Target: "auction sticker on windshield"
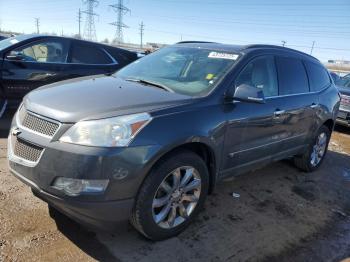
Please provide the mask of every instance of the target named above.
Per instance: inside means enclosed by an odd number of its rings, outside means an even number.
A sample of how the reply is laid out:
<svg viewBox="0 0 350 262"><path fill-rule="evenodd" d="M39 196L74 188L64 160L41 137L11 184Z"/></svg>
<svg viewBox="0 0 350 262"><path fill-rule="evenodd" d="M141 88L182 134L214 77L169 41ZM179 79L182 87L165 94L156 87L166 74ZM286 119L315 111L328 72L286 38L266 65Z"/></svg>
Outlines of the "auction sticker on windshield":
<svg viewBox="0 0 350 262"><path fill-rule="evenodd" d="M208 56L210 58L216 58L225 59L236 60L238 57L238 55L236 54L227 53L219 52L210 52Z"/></svg>

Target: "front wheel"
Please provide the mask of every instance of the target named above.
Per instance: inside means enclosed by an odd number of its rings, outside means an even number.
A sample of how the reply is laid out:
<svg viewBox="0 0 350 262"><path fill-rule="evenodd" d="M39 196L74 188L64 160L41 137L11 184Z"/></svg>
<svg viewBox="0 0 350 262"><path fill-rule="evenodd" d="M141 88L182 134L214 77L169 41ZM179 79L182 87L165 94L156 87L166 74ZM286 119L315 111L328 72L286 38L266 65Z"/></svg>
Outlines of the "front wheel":
<svg viewBox="0 0 350 262"><path fill-rule="evenodd" d="M207 168L203 160L197 155L189 151L183 151L170 155L162 160L155 167L150 173L143 184L138 194L133 212L131 222L138 231L148 238L154 240L162 240L176 235L185 229L197 214L203 205L208 192L209 176Z"/></svg>
<svg viewBox="0 0 350 262"><path fill-rule="evenodd" d="M327 151L330 138L331 132L328 127L324 126L322 126L318 131L312 143L308 148L304 154L300 156L295 156L294 161L295 165L300 169L306 172L311 172L315 170L320 166L323 161Z"/></svg>

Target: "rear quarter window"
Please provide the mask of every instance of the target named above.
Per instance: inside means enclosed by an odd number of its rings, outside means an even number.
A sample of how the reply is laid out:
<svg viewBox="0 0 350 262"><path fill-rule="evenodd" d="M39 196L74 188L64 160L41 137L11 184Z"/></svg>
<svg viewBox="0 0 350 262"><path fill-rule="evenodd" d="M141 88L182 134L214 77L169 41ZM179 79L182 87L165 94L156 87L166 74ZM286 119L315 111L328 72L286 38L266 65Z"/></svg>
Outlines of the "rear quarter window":
<svg viewBox="0 0 350 262"><path fill-rule="evenodd" d="M305 93L309 92L309 87L308 80L304 65L303 65L302 61L296 58L290 57L276 57L276 62L278 74L279 86L279 95L285 95Z"/></svg>
<svg viewBox="0 0 350 262"><path fill-rule="evenodd" d="M74 43L71 52L71 62L73 63L88 64L110 64L113 62L111 58L98 46L94 46L89 44L82 43L76 42L78 43Z"/></svg>
<svg viewBox="0 0 350 262"><path fill-rule="evenodd" d="M313 91L319 91L323 89L331 84L331 81L328 73L326 69L321 65L312 62L306 61L305 60L305 64L309 78L310 82L310 90Z"/></svg>
<svg viewBox="0 0 350 262"><path fill-rule="evenodd" d="M122 50L112 48L108 48L107 51L116 61L117 63L122 65L126 65L136 60L137 58L137 54L132 52L129 52Z"/></svg>

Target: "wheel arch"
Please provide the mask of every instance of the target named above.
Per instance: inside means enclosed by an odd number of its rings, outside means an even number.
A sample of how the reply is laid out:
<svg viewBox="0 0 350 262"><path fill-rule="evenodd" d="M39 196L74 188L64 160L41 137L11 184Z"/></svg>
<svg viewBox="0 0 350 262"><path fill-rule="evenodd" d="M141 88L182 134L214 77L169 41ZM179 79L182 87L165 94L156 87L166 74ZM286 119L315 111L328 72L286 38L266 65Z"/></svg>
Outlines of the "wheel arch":
<svg viewBox="0 0 350 262"><path fill-rule="evenodd" d="M325 126L332 132L334 128L335 122L333 119L329 119L327 120L322 124Z"/></svg>
<svg viewBox="0 0 350 262"><path fill-rule="evenodd" d="M213 148L207 144L203 142L191 141L180 144L175 145L159 154L153 161L149 171L160 161L165 158L179 151L185 150L190 151L196 154L202 158L208 169L209 177L209 194L214 191L217 179L217 174L218 168L217 157ZM147 174L144 179L149 175Z"/></svg>

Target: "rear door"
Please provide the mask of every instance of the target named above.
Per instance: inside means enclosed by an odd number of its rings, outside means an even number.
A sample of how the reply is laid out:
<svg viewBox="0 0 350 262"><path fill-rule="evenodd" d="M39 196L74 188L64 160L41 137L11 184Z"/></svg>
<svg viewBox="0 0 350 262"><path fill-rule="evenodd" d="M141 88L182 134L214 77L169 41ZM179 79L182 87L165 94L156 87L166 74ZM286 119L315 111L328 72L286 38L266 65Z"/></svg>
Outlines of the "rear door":
<svg viewBox="0 0 350 262"><path fill-rule="evenodd" d="M276 137L277 140L282 140L280 150L286 152L293 152L305 145L307 137L316 126L316 111L318 108L318 95L310 90L308 77L305 66L302 60L298 58L285 56L276 56L276 62L278 75L279 89L279 96L270 99L275 108L275 120L279 119L283 120L283 127L284 131L282 137Z"/></svg>
<svg viewBox="0 0 350 262"><path fill-rule="evenodd" d="M4 59L2 67L2 83L5 97L9 99L20 99L28 92L40 86L68 78L69 73L68 72L69 66L67 63L67 58L70 41L65 39L49 38L48 39L36 41L14 49L6 53ZM20 56L21 60L11 60L6 57L15 55Z"/></svg>
<svg viewBox="0 0 350 262"><path fill-rule="evenodd" d="M69 56L70 70L72 77L79 77L83 76L103 74L107 74L115 72L118 65L118 61L113 57L103 48L99 45L82 41L77 40L73 42Z"/></svg>

